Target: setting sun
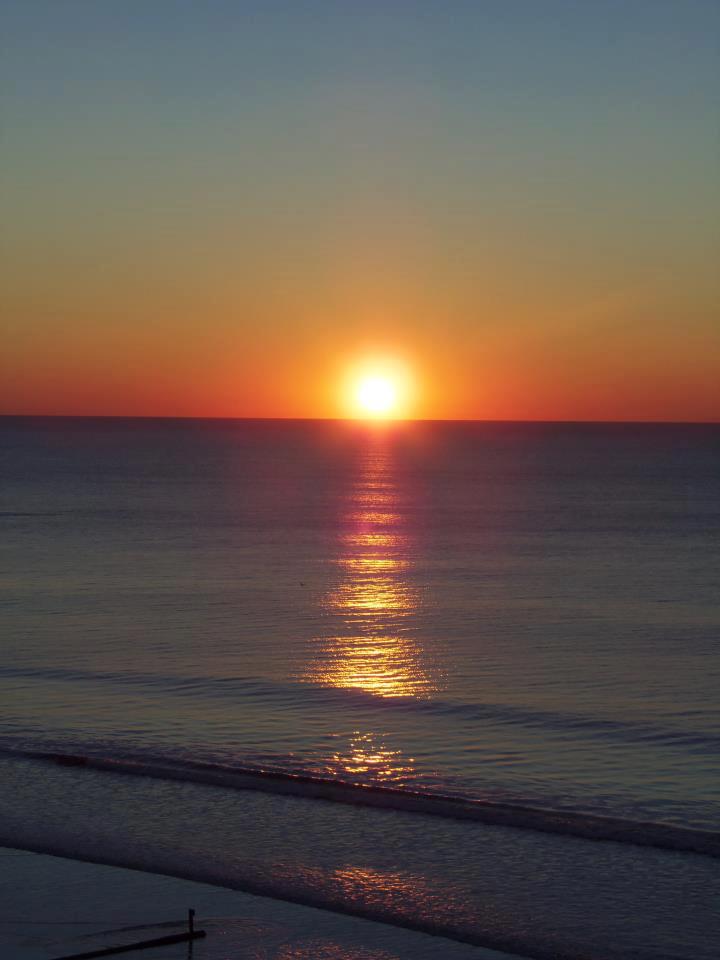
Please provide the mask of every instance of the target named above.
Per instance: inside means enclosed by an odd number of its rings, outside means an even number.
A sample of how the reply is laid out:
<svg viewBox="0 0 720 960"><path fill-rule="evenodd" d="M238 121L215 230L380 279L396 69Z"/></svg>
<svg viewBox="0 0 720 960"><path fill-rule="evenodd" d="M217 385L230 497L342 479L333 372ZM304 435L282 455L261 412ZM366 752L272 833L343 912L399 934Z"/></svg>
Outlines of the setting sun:
<svg viewBox="0 0 720 960"><path fill-rule="evenodd" d="M342 379L342 402L345 415L352 418L374 420L405 419L413 415L415 392L415 377L411 375L407 362L396 357L380 356L358 360L347 368Z"/></svg>
<svg viewBox="0 0 720 960"><path fill-rule="evenodd" d="M359 408L369 416L386 416L393 413L397 402L397 392L394 383L386 377L380 376L370 376L361 380L358 386L356 397Z"/></svg>

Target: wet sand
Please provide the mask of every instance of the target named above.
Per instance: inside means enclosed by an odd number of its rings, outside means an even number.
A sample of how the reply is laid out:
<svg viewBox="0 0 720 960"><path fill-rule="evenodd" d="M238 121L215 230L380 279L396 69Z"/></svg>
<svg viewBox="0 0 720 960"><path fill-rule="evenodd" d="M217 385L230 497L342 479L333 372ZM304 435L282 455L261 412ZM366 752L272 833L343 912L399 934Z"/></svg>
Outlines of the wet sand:
<svg viewBox="0 0 720 960"><path fill-rule="evenodd" d="M43 960L180 932L186 928L187 908L192 907L197 911L196 926L207 931L207 939L125 954L150 960L365 960L433 960L510 960L509 955L324 911L154 874L81 862L0 847L0 955L6 960Z"/></svg>

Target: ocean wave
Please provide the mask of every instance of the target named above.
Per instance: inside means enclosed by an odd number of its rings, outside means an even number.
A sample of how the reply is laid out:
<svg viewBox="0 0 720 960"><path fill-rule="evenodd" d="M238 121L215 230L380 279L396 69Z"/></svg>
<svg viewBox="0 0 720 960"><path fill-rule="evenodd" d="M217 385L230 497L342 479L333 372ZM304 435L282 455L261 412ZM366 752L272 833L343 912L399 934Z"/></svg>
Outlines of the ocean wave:
<svg viewBox="0 0 720 960"><path fill-rule="evenodd" d="M389 713L396 711L460 720L464 722L496 722L501 724L555 732L561 735L572 733L593 738L616 740L626 743L648 743L684 750L720 748L720 734L712 730L697 730L560 711L545 710L506 703L481 703L409 697L382 697L358 688L337 688L311 682L283 681L254 677L169 676L128 670L98 671L60 667L0 667L0 677L88 682L104 685L150 689L173 695L217 699L258 698L270 704L291 704L297 708L340 705Z"/></svg>
<svg viewBox="0 0 720 960"><path fill-rule="evenodd" d="M435 816L598 841L609 841L691 853L720 858L720 832L696 829L662 822L640 821L569 811L561 811L484 799L471 799L432 792L373 785L356 784L332 778L258 768L197 761L182 761L161 757L111 757L80 753L67 753L0 747L2 754L36 761L117 774L196 783L238 790L247 790Z"/></svg>

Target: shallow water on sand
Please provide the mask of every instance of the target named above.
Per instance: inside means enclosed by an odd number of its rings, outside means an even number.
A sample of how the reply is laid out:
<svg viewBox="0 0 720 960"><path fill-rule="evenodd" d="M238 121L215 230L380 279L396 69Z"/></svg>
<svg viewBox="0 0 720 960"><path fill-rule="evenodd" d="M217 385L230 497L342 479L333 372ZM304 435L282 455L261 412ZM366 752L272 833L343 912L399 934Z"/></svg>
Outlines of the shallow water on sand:
<svg viewBox="0 0 720 960"><path fill-rule="evenodd" d="M187 908L196 909L195 928L206 931L207 937L193 942L153 948L149 955L154 960L363 960L434 960L440 954L448 960L517 960L510 955L484 950L383 924L173 878L0 848L0 897L4 906L0 931L0 954L4 960L44 960L62 955L96 950L187 931Z"/></svg>
<svg viewBox="0 0 720 960"><path fill-rule="evenodd" d="M14 759L0 762L6 799L0 806L1 842L35 850L159 872L323 908L541 960L683 957L712 960L720 934L720 875L717 858L609 842L601 842L428 816L180 782L161 781Z"/></svg>

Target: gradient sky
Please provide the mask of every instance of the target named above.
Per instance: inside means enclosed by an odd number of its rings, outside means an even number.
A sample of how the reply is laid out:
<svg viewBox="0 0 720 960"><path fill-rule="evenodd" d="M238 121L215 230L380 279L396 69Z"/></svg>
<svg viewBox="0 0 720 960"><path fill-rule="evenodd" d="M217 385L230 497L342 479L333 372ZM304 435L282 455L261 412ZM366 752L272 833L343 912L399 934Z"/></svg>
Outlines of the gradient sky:
<svg viewBox="0 0 720 960"><path fill-rule="evenodd" d="M2 347L0 353L0 412L204 416L334 416L343 412L340 396L345 371L366 357L394 357L412 368L417 388L412 415L431 418L720 420L720 137L720 5L714 0L206 0L3 0L0 13L0 107L2 127Z"/></svg>

